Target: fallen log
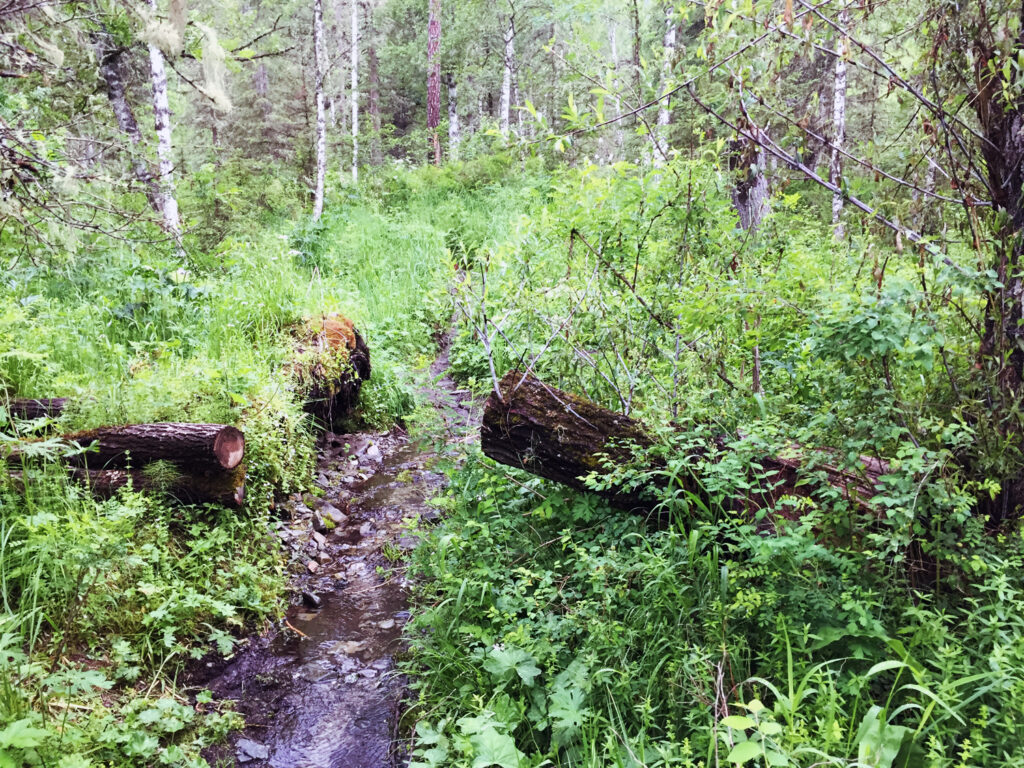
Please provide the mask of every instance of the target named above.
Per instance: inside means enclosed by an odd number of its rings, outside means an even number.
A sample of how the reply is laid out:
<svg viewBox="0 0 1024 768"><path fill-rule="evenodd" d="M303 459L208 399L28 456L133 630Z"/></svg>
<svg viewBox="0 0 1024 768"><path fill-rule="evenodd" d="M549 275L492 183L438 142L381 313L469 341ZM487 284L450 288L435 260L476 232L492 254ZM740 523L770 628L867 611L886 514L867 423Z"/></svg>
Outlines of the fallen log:
<svg viewBox="0 0 1024 768"><path fill-rule="evenodd" d="M68 402L68 398L16 398L7 401L6 406L8 413L12 416L20 419L29 420L44 418L55 418L61 415Z"/></svg>
<svg viewBox="0 0 1024 768"><path fill-rule="evenodd" d="M246 472L242 464L232 470L196 472L184 474L178 471L148 467L130 470L117 469L95 470L76 468L71 469L71 476L77 481L87 486L95 498L110 498L123 488L130 486L133 490L167 495L184 504L197 504L210 503L238 507L244 502Z"/></svg>
<svg viewBox="0 0 1024 768"><path fill-rule="evenodd" d="M326 314L306 321L296 329L296 343L291 365L291 371L307 411L328 427L333 426L337 420L349 414L356 407L362 383L370 378L371 368L368 347L350 320L335 314Z"/></svg>
<svg viewBox="0 0 1024 768"><path fill-rule="evenodd" d="M177 466L206 471L235 469L241 462L244 455L245 442L243 433L235 427L218 424L201 424L168 422L101 428L65 435L64 439L86 446L94 444L94 449L71 458L72 463L93 468L125 468L129 466L139 467L154 461L169 461Z"/></svg>
<svg viewBox="0 0 1024 768"><path fill-rule="evenodd" d="M604 473L609 465L616 467L643 461L645 470L654 470L654 487L642 488L615 487L598 493L619 508L649 512L658 504L657 492L667 481L667 476L656 473L666 465L659 459L639 455L656 441L639 421L603 408L582 397L549 386L531 375L514 370L506 374L485 403L480 436L483 453L496 461L589 492L582 478L594 471ZM749 510L773 507L784 496L812 497L823 491L838 490L857 510L875 512L870 504L878 477L889 470L883 461L862 457L865 468L863 475L829 465L810 463L796 445L782 455L758 457L756 470L767 479L743 498L731 500L735 506ZM726 440L720 439L717 448L722 451L729 450ZM700 493L700 488L688 487L691 492Z"/></svg>

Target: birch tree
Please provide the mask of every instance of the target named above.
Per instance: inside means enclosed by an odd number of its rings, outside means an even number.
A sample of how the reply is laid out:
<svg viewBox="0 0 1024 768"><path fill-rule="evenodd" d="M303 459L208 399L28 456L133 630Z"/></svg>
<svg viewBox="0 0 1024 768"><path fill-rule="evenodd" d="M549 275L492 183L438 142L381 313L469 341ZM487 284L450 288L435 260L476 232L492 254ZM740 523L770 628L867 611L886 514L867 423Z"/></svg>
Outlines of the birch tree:
<svg viewBox="0 0 1024 768"><path fill-rule="evenodd" d="M513 77L515 62L515 8L510 1L509 6L510 10L504 30L503 71L502 87L499 105L499 127L503 135L507 136L510 130L513 93Z"/></svg>
<svg viewBox="0 0 1024 768"><path fill-rule="evenodd" d="M324 92L324 53L323 49L324 35L322 0L313 0L313 28L316 114L316 175L313 220L318 221L323 212L326 166L326 134Z"/></svg>
<svg viewBox="0 0 1024 768"><path fill-rule="evenodd" d="M164 55L156 41L149 41L148 46L155 127L157 138L159 204L161 209L165 229L171 234L180 249L182 236L179 212L173 179L172 140L171 117L168 94L168 85ZM149 6L154 15L157 10L157 0L149 0Z"/></svg>
<svg viewBox="0 0 1024 768"><path fill-rule="evenodd" d="M441 166L441 153L438 129L440 118L440 54L441 28L440 17L441 9L440 0L430 0L429 5L428 36L427 63L428 71L427 122L431 137L435 165Z"/></svg>
<svg viewBox="0 0 1024 768"><path fill-rule="evenodd" d="M459 145L461 141L461 131L458 112L458 104L457 81L455 75L450 71L445 73L444 78L447 90L448 134L449 154L452 160L457 160L459 156Z"/></svg>
<svg viewBox="0 0 1024 768"><path fill-rule="evenodd" d="M359 114L358 71L359 61L359 39L358 6L357 0L351 0L351 90L350 94L351 104L352 166L352 176L353 182L358 182L358 148Z"/></svg>
<svg viewBox="0 0 1024 768"><path fill-rule="evenodd" d="M674 8L670 3L666 9L666 27L663 39L663 59L660 88L662 93L668 92L670 86L676 51L678 27ZM655 166L661 166L665 164L668 154L667 130L671 122L671 96L665 96L659 103L654 141L655 149L653 160Z"/></svg>
<svg viewBox="0 0 1024 768"><path fill-rule="evenodd" d="M376 30L374 22L373 0L364 0L364 24L366 32L367 74L368 83L367 102L367 108L371 123L370 154L370 163L375 166L382 164L380 93L380 85Z"/></svg>
<svg viewBox="0 0 1024 768"><path fill-rule="evenodd" d="M841 219L844 203L842 191L842 155L846 132L846 112L848 40L844 33L850 22L849 10L844 6L840 12L838 19L839 32L836 42L837 55L835 63L831 152L829 169L830 181L838 189L833 193L832 204L832 221L836 239L842 239L845 233Z"/></svg>

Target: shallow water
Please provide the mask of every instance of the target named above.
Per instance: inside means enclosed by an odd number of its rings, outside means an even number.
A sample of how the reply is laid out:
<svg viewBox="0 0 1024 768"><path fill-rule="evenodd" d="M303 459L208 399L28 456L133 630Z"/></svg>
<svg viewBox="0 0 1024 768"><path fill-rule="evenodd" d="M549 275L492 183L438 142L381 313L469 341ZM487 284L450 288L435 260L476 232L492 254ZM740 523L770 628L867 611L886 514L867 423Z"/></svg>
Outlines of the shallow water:
<svg viewBox="0 0 1024 768"><path fill-rule="evenodd" d="M343 519L334 529L314 524L316 498L308 505L293 498L289 506L292 520L277 531L296 568L304 572L294 580L295 597L281 625L268 635L254 639L227 665L213 663L198 671L192 683L211 689L218 699L234 699L248 726L231 744L210 751L209 762L278 768L384 768L404 764L406 756L396 737L405 682L395 670L394 656L401 648L401 631L409 616L401 554L416 545L416 528L437 515L427 502L443 487L444 477L434 470L438 457L434 446L394 431L386 435L327 435L322 439L318 480L324 498ZM457 451L473 422L467 402L444 377L425 393L442 417L441 451Z"/></svg>

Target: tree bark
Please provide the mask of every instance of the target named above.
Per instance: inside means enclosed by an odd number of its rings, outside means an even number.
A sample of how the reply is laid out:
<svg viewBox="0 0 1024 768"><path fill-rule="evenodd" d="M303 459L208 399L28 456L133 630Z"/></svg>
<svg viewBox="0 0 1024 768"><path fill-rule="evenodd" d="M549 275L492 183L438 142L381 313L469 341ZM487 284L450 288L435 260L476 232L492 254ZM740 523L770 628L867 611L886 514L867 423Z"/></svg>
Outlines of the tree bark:
<svg viewBox="0 0 1024 768"><path fill-rule="evenodd" d="M847 57L849 41L844 35L837 40L837 51L839 55L836 57L833 96L832 143L830 161L830 182L838 187L842 187L842 153L846 131ZM832 219L835 239L841 239L845 236L841 217L845 199L841 193L834 192L832 203ZM838 24L845 31L850 22L849 10L844 6L839 15Z"/></svg>
<svg viewBox="0 0 1024 768"><path fill-rule="evenodd" d="M515 58L515 50L514 45L515 31L514 12L509 14L507 26L504 33L503 74L499 111L499 127L503 135L507 136L510 130L511 120L513 77L513 70Z"/></svg>
<svg viewBox="0 0 1024 768"><path fill-rule="evenodd" d="M324 53L323 49L324 39L322 0L313 0L313 26L316 116L316 176L313 221L318 221L322 214L324 201L326 166L326 132L324 94Z"/></svg>
<svg viewBox="0 0 1024 768"><path fill-rule="evenodd" d="M346 15L343 0L334 0L334 34L336 49L336 60L334 66L338 74L336 81L336 95L332 102L337 102L340 130L343 134L349 132L347 123L348 117L345 94L346 90L346 82L344 65L346 54L350 53L346 46L345 27L345 21ZM340 169L342 176L346 171L344 165L346 161L342 159Z"/></svg>
<svg viewBox="0 0 1024 768"><path fill-rule="evenodd" d="M678 30L674 7L670 4L666 10L666 29L663 40L663 62L661 78L661 93L667 91L670 82L675 59ZM663 166L667 159L669 149L667 139L668 127L671 123L671 97L665 97L659 103L656 133L654 137L655 145L653 164L657 167Z"/></svg>
<svg viewBox="0 0 1024 768"><path fill-rule="evenodd" d="M381 127L379 66L376 45L376 31L373 19L373 2L367 2L364 7L367 44L368 108L372 128L370 151L370 161L372 165L377 166L383 162L381 142Z"/></svg>
<svg viewBox="0 0 1024 768"><path fill-rule="evenodd" d="M499 383L500 396L493 392L485 404L480 436L483 453L496 461L581 490L589 490L581 478L592 472L604 473L607 466L617 467L637 462L638 451L655 443L642 423L599 406L579 396L549 386L532 376L511 370ZM790 456L759 457L758 462L764 473L772 475L763 488L752 490L747 497L731 500L736 508L750 510L773 507L783 496L813 497L818 492L840 491L857 510L875 514L868 500L876 494L875 485L879 476L889 471L885 462L861 456L865 469L862 475L825 464L805 472L799 448L795 446ZM597 493L614 505L624 509L649 512L658 504L658 491L667 488L668 475L655 472L650 487L614 487ZM665 463L645 455L640 470L663 470ZM700 495L702 489L690 478L677 478L688 492ZM727 450L725 440L719 440L718 449Z"/></svg>
<svg viewBox="0 0 1024 768"><path fill-rule="evenodd" d="M429 5L428 36L427 64L428 76L427 119L428 129L431 133L432 146L435 165L440 166L441 162L441 154L438 130L440 119L440 50L441 30L440 15L441 11L440 0L430 0Z"/></svg>
<svg viewBox="0 0 1024 768"><path fill-rule="evenodd" d="M358 116L359 106L358 79L359 48L358 9L358 0L351 0L351 110L352 160L352 174L353 182L358 182L358 144L359 122Z"/></svg>
<svg viewBox="0 0 1024 768"><path fill-rule="evenodd" d="M338 420L348 415L357 404L362 383L370 378L371 368L368 348L363 338L348 319L332 314L311 319L295 330L297 339L290 369L301 396L305 402L305 409L327 427L334 426Z"/></svg>
<svg viewBox="0 0 1024 768"><path fill-rule="evenodd" d="M71 477L88 487L93 496L100 498L110 498L123 488L130 486L135 490L165 494L184 504L195 504L212 503L236 508L244 503L246 468L242 464L233 470L183 473L169 473L140 470L111 469L107 470L72 469Z"/></svg>
<svg viewBox="0 0 1024 768"><path fill-rule="evenodd" d="M150 63L155 127L158 141L157 146L157 153L159 164L159 177L160 203L165 229L174 239L180 251L182 235L178 205L175 195L173 176L171 116L168 95L168 88L164 55L156 43L149 43L148 47ZM149 0L149 6L155 12L157 8L156 0Z"/></svg>
<svg viewBox="0 0 1024 768"><path fill-rule="evenodd" d="M741 136L733 144L733 152L730 159L730 165L740 175L732 194L734 205L739 215L741 229L757 231L764 217L770 212L769 193L765 170L766 154L759 140L750 141ZM756 126L750 126L750 131L757 140L761 131Z"/></svg>
<svg viewBox="0 0 1024 768"><path fill-rule="evenodd" d="M56 418L60 416L68 402L68 398L41 398L37 399L27 398L11 399L6 405L9 414L20 419L31 420L42 418Z"/></svg>
<svg viewBox="0 0 1024 768"><path fill-rule="evenodd" d="M142 135L130 104L127 98L122 67L124 50L115 45L107 29L102 26L92 36L100 64L99 70L105 84L109 101L120 131L129 138L132 148L131 162L134 176L143 186L148 202L155 212L161 213L160 190L142 153Z"/></svg>
<svg viewBox="0 0 1024 768"><path fill-rule="evenodd" d="M115 427L106 427L65 435L66 439L85 446L95 443L95 449L72 459L73 463L98 468L123 468L131 464L138 466L158 460L167 461L179 466L204 470L229 470L237 468L244 455L245 442L243 433L234 427L218 424L168 423L130 425Z"/></svg>
<svg viewBox="0 0 1024 768"><path fill-rule="evenodd" d="M455 76L452 72L447 72L444 76L447 92L449 157L453 160L457 160L459 156L459 145L461 141L461 131L459 122L458 107L457 82Z"/></svg>

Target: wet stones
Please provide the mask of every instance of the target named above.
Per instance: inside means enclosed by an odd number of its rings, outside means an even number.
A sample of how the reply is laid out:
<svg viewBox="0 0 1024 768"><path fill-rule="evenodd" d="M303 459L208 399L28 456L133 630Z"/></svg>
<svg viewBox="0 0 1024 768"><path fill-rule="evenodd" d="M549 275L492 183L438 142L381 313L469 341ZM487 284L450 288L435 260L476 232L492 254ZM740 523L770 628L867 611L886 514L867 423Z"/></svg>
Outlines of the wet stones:
<svg viewBox="0 0 1024 768"><path fill-rule="evenodd" d="M323 599L315 593L310 591L303 591L301 595L303 603L308 607L314 609L320 609L323 605Z"/></svg>
<svg viewBox="0 0 1024 768"><path fill-rule="evenodd" d="M240 738L236 743L236 757L239 763L246 763L255 760L265 760L269 758L269 749L264 745L250 739L244 738Z"/></svg>

